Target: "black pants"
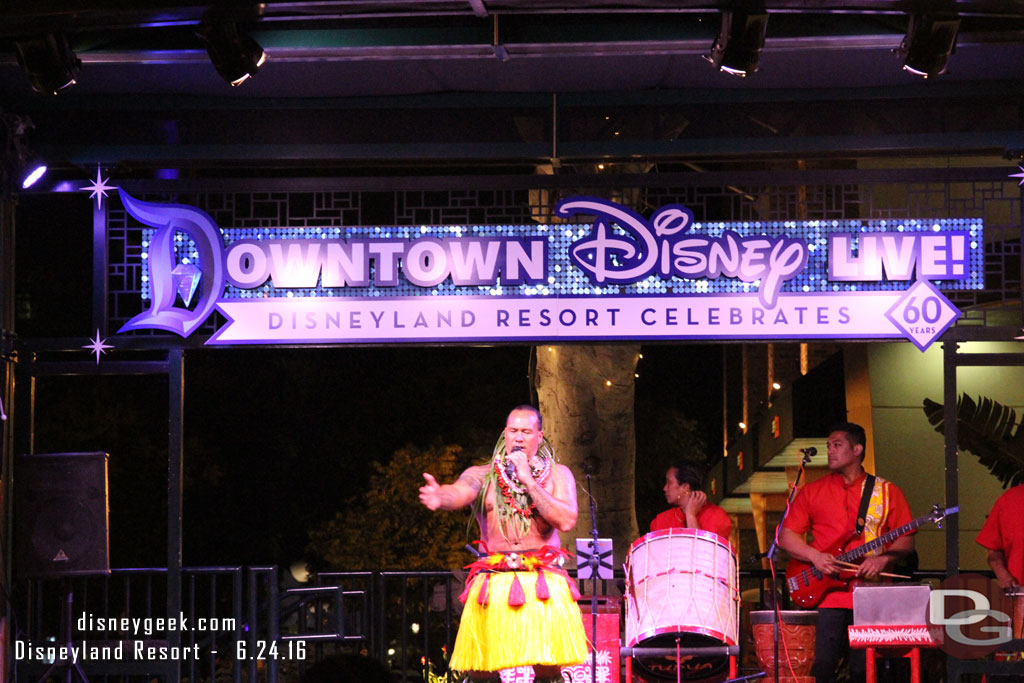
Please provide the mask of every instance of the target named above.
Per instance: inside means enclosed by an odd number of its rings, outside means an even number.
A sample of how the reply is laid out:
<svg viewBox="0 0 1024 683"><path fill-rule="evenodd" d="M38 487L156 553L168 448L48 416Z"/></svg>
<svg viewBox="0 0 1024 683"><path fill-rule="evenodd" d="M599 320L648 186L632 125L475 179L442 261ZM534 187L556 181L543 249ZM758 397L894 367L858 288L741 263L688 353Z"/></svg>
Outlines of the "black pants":
<svg viewBox="0 0 1024 683"><path fill-rule="evenodd" d="M857 682L865 681L866 675L866 652L862 649L853 649L849 648L848 628L852 623L852 610L833 608L819 608L815 647L815 662L812 672L816 679L816 683L831 683L836 680L839 668L845 655L848 662L852 681ZM905 658L887 658L876 660L877 680L881 683L897 682L902 683L910 679L910 662Z"/></svg>
<svg viewBox="0 0 1024 683"><path fill-rule="evenodd" d="M815 648L815 661L812 671L817 683L834 683L837 671L844 657L850 661L852 681L864 681L866 675L865 654L864 650L851 650L849 644L848 627L852 625L853 615L852 610L835 608L818 608Z"/></svg>

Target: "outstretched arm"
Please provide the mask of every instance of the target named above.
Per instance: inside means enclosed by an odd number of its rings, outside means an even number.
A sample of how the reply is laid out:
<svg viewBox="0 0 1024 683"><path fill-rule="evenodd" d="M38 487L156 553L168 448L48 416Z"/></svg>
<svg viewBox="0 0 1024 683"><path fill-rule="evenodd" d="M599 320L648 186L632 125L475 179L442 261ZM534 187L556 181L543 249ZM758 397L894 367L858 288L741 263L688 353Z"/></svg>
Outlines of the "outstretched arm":
<svg viewBox="0 0 1024 683"><path fill-rule="evenodd" d="M431 510L455 510L470 505L475 499L479 492L483 482L483 474L478 467L471 467L462 473L456 482L446 485L440 485L430 473L422 473L426 483L419 490L419 498L422 504Z"/></svg>

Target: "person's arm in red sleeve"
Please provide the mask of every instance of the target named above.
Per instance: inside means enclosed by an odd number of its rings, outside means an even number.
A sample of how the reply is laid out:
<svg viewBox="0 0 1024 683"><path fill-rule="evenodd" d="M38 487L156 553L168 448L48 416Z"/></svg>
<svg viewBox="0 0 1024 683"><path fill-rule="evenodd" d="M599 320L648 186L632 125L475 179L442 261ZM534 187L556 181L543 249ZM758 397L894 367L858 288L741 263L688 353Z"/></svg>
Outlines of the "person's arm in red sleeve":
<svg viewBox="0 0 1024 683"><path fill-rule="evenodd" d="M732 523L727 513L718 506L710 507L707 512L700 521L702 530L712 532L718 535L724 539L729 540L731 536Z"/></svg>
<svg viewBox="0 0 1024 683"><path fill-rule="evenodd" d="M861 564L857 575L872 579L893 566L914 551L914 531L895 539L883 552L878 555L867 557ZM889 510L886 521L885 526L890 531L906 525L913 521L909 506L903 493L897 486L889 483Z"/></svg>

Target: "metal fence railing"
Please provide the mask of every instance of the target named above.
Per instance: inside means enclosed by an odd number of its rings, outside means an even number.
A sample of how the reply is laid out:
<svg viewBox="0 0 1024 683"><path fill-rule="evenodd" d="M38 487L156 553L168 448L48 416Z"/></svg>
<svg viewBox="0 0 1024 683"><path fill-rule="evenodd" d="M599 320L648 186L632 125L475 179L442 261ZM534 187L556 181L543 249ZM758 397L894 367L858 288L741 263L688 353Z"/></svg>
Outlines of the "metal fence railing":
<svg viewBox="0 0 1024 683"><path fill-rule="evenodd" d="M390 571L321 573L304 585L282 579L277 567L201 567L182 570L182 603L177 613L168 613L166 568L113 570L110 574L23 580L12 597L12 648L21 648L6 658L15 668L15 680L42 681L44 674L63 681L69 666L77 665L93 683L112 683L159 680L211 683L272 683L301 681L306 672L317 663L358 652L385 664L397 681L420 683L449 681L447 661L457 630L461 607L462 573L447 571ZM739 588L746 606L770 603L771 574L764 570L741 570ZM620 570L611 580L580 580L580 592L614 601L621 593L623 577ZM945 577L941 572L915 572L915 580L934 581ZM76 662L62 662L60 647L76 648Z"/></svg>

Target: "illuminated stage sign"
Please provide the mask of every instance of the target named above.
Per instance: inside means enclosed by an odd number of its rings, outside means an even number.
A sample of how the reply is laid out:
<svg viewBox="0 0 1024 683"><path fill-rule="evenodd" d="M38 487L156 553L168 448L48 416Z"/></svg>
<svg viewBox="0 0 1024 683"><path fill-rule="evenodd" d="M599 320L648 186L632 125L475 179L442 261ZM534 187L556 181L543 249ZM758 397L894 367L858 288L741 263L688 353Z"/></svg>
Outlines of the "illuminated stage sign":
<svg viewBox="0 0 1024 683"><path fill-rule="evenodd" d="M978 219L697 222L687 207L667 204L646 219L624 206L591 197L571 197L555 207L558 218L593 222L516 226L438 226L221 229L198 207L142 202L120 190L125 209L144 226L143 257L149 266L141 289L150 306L118 330L161 329L188 337L216 310L227 319L206 344L253 344L648 340L799 339L889 339L907 337L923 351L961 315L941 291L983 288L982 220Z"/></svg>

